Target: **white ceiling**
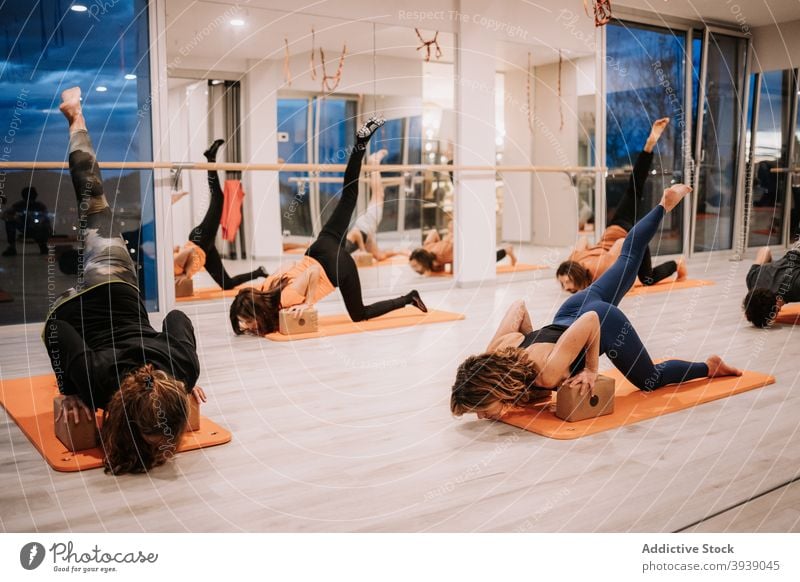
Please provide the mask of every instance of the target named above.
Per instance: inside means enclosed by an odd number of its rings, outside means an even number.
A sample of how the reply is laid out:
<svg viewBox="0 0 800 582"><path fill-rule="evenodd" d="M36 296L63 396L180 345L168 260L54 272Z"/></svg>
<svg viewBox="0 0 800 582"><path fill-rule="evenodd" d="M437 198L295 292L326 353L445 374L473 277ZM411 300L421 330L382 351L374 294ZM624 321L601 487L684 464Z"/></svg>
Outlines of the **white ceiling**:
<svg viewBox="0 0 800 582"><path fill-rule="evenodd" d="M751 28L796 20L800 20L800 0L612 0L612 13L614 7L629 7L653 13L655 17L679 17L703 22L707 20L713 23L722 23L737 26L745 25Z"/></svg>

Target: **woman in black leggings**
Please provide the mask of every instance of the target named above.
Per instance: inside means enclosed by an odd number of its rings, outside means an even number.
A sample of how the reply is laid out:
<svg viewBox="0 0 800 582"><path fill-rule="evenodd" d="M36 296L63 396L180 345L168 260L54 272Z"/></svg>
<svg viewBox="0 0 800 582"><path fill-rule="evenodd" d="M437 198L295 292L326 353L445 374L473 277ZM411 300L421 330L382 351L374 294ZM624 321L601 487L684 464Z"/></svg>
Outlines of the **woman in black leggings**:
<svg viewBox="0 0 800 582"><path fill-rule="evenodd" d="M268 276L263 266L251 272L230 276L225 269L215 245L215 239L220 224L224 203L224 197L217 171L208 171L208 181L210 192L209 206L203 220L190 231L187 243L181 248L176 248L174 255L174 271L176 287L180 287L183 281L191 278L204 267L215 282L224 290L232 289L254 279ZM209 163L215 163L217 151L225 140L218 139L203 153Z"/></svg>
<svg viewBox="0 0 800 582"><path fill-rule="evenodd" d="M364 305L357 267L353 258L345 249L346 237L352 215L356 207L361 166L369 140L376 130L386 122L382 119L371 118L356 134L356 142L345 171L343 189L339 202L314 243L310 246L302 260L283 268L268 278L261 290L242 289L232 303L230 313L232 328L236 334L264 335L278 330L278 314L281 309L289 308L297 316L338 287L342 295L350 318L356 322L374 318L411 304L425 313L427 309L416 289L397 298Z"/></svg>

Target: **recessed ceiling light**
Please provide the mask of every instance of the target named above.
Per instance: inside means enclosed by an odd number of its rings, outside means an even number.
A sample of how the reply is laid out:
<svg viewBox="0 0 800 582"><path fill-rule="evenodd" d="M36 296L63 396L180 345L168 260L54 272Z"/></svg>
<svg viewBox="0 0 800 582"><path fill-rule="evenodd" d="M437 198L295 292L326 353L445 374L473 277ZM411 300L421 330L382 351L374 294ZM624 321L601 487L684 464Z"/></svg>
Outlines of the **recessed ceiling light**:
<svg viewBox="0 0 800 582"><path fill-rule="evenodd" d="M85 12L88 10L87 6L80 4L74 4L70 6L70 10L80 13Z"/></svg>
<svg viewBox="0 0 800 582"><path fill-rule="evenodd" d="M232 19L231 21L230 19L230 24L233 26L244 26L245 22L243 19Z"/></svg>
<svg viewBox="0 0 800 582"><path fill-rule="evenodd" d="M135 74L129 73L123 76L127 80L133 80L137 78L137 77Z"/></svg>
<svg viewBox="0 0 800 582"><path fill-rule="evenodd" d="M224 82L223 80L215 79L216 80L212 80L211 83L213 85L218 85L223 83Z"/></svg>
<svg viewBox="0 0 800 582"><path fill-rule="evenodd" d="M101 85L96 87L96 91L99 92L105 92L108 90L106 86L103 86Z"/></svg>

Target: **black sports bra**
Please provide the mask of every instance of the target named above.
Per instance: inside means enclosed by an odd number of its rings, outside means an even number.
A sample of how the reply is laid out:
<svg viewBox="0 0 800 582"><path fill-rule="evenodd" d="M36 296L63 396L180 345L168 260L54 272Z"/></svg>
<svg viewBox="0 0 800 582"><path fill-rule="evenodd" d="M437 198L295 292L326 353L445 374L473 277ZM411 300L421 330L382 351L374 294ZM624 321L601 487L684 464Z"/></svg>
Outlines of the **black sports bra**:
<svg viewBox="0 0 800 582"><path fill-rule="evenodd" d="M523 349L537 343L550 343L555 344L568 327L563 325L551 324L526 334L519 347ZM574 375L581 371L585 366L585 359L586 353L584 348L570 366L570 376Z"/></svg>

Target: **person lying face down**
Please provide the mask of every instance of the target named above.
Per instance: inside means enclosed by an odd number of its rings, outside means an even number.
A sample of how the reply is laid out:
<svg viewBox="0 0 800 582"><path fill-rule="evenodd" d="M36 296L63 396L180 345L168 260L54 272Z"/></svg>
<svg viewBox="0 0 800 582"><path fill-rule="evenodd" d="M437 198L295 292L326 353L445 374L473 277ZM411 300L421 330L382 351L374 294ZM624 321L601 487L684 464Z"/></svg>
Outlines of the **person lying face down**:
<svg viewBox="0 0 800 582"><path fill-rule="evenodd" d="M746 280L748 292L743 301L742 306L747 320L757 327L765 328L771 325L779 313L782 307L787 303L800 301L800 248L796 245L780 259L774 262L770 249L766 246L759 250L755 261L747 273Z"/></svg>
<svg viewBox="0 0 800 582"><path fill-rule="evenodd" d="M79 87L63 91L60 109L70 123L69 167L80 211L79 222L83 237L83 260L78 263L76 284L57 298L45 321L43 337L63 400L55 422L78 422L81 415L92 422L96 409L103 409L101 436L106 472L116 474L145 472L165 462L175 451L186 426L190 396L199 402L206 400L202 389L195 386L200 369L192 323L184 313L173 309L165 317L161 333L153 328L139 293L137 269L122 237L114 232L113 213L103 191L103 182L82 113Z"/></svg>
<svg viewBox="0 0 800 582"><path fill-rule="evenodd" d="M645 186L652 164L654 147L668 125L670 118L662 118L653 123L650 134L642 151L638 156L626 191L616 208L612 219L596 244L590 245L586 236L580 238L567 260L560 264L555 275L564 290L570 293L575 293L586 288L600 277L616 260L622 248L623 240L636 222L637 209L644 201ZM678 281L685 278L687 273L684 261L668 261L653 268L649 249L647 249L638 272L638 277L643 285L653 285L677 272Z"/></svg>
<svg viewBox="0 0 800 582"><path fill-rule="evenodd" d="M455 416L476 412L479 418L499 418L513 408L524 408L550 398L552 389L578 390L580 394L592 391L597 377L599 356L604 353L630 382L643 391L651 391L666 385L703 377L741 375L740 371L725 364L719 356L712 355L704 362L669 360L654 364L631 322L618 306L635 281L638 268L648 244L657 231L665 214L673 209L691 189L679 184L666 190L660 204L635 225L625 239L618 259L594 284L566 299L557 312L551 324L535 330L525 304L521 300L512 304L484 353L469 357L459 366L451 394L450 409Z"/></svg>

